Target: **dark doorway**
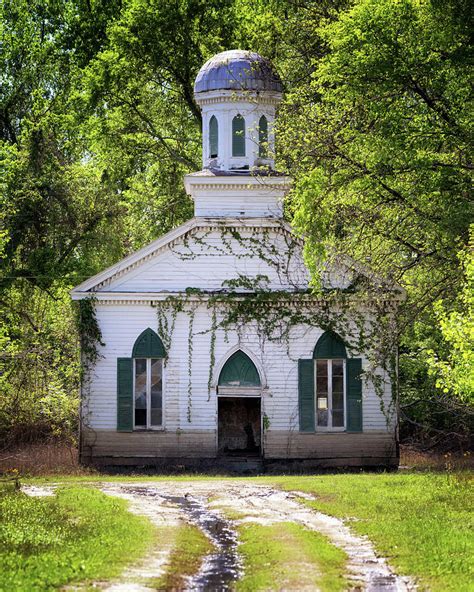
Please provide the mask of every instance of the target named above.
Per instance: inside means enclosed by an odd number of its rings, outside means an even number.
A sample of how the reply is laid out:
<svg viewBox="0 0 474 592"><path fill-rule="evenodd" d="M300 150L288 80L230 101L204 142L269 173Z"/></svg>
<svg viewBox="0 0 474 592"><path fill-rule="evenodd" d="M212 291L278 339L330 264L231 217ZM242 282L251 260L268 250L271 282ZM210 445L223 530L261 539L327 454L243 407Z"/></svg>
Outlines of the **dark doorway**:
<svg viewBox="0 0 474 592"><path fill-rule="evenodd" d="M261 449L261 402L260 398L250 397L218 397L218 450L219 454L229 456L259 456Z"/></svg>

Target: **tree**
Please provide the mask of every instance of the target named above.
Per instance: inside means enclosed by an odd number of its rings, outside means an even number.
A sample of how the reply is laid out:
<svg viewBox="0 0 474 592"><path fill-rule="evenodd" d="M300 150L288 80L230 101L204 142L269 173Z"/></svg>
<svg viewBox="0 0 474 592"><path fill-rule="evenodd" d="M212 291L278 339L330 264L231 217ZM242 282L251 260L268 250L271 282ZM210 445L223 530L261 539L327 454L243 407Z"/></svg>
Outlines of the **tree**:
<svg viewBox="0 0 474 592"><path fill-rule="evenodd" d="M114 232L119 206L99 167L89 158L77 114L71 109L70 94L77 66L73 52L62 44L67 27L65 4L45 0L30 2L2 2L0 23L2 40L0 106L0 188L1 236L0 314L2 349L1 358L0 439L12 441L19 435L22 439L62 432L70 435L76 422L74 418L79 374L77 339L68 289L108 261L112 262L117 255L114 245L120 244L120 233Z"/></svg>
<svg viewBox="0 0 474 592"><path fill-rule="evenodd" d="M447 345L448 352L446 358L440 360L434 351L429 352L428 362L431 372L436 378L438 387L445 393L453 393L460 400L466 403L474 404L474 245L471 241L469 249L459 255L465 272L464 279L455 310L446 309L442 300L435 303L435 312L439 321L442 336Z"/></svg>
<svg viewBox="0 0 474 592"><path fill-rule="evenodd" d="M203 62L213 54L229 46L233 30L232 18L234 2L229 0L225 2L194 0L182 2L169 2L162 0L131 0L124 3L120 15L107 29L107 43L84 70L77 97L90 114L87 122L91 153L107 168L108 179L116 185L127 211L126 220L129 246L136 249L192 216L192 203L185 193L182 181L184 174L200 168L201 144L200 133L201 115L193 96L194 79Z"/></svg>
<svg viewBox="0 0 474 592"><path fill-rule="evenodd" d="M471 191L472 173L472 99L469 82L470 44L470 24L458 14L468 14L467 2L438 3L427 0L358 0L353 7L341 13L337 20L321 26L315 34L325 41L328 55L311 57L314 71L310 88L289 93L279 127L285 162L297 180L290 205L296 212L296 223L308 235L307 258L316 274L321 261L335 248L370 266L377 272L401 284L408 290L408 300L401 320L402 358L414 356L423 367L424 385L430 384L423 349L435 349L443 359L446 353L433 305L442 298L447 312L454 306L463 276L456 254L466 248L474 209Z"/></svg>

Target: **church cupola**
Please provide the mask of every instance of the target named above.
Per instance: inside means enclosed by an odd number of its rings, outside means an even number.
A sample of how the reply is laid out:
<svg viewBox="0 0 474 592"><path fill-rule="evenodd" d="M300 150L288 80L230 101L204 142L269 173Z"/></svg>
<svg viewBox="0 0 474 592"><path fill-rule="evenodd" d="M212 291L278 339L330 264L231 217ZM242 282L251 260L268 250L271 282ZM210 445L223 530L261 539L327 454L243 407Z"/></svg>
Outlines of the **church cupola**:
<svg viewBox="0 0 474 592"><path fill-rule="evenodd" d="M275 118L275 110L282 98L282 83L269 61L258 54L249 51L233 50L219 53L204 64L197 76L194 88L195 99L202 109L203 129L203 168L227 171L243 172L258 168L274 169L274 141L273 126Z"/></svg>
<svg viewBox="0 0 474 592"><path fill-rule="evenodd" d="M202 111L203 170L185 176L186 192L194 199L195 217L218 218L281 218L283 214L283 198L289 188L290 178L274 170L274 126L276 109L282 98L282 83L269 61L258 54L249 51L233 50L217 54L203 65L197 76L194 88L195 99Z"/></svg>

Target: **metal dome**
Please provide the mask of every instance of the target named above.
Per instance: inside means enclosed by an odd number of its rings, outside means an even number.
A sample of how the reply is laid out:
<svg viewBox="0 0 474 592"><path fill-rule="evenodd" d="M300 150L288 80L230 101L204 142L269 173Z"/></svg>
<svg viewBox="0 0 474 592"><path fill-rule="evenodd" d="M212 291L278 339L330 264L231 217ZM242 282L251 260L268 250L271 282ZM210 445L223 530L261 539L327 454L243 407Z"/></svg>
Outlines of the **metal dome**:
<svg viewBox="0 0 474 592"><path fill-rule="evenodd" d="M232 50L218 53L205 63L199 72L195 81L194 92L198 93L216 90L235 90L268 91L283 92L282 81L273 68L270 61L254 52L239 50Z"/></svg>

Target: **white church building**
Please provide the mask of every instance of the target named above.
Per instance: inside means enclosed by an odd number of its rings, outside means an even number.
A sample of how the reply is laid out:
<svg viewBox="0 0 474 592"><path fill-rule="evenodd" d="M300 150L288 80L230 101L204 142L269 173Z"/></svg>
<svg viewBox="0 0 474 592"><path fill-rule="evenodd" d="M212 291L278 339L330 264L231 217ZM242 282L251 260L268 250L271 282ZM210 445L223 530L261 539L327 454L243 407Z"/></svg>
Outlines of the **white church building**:
<svg viewBox="0 0 474 592"><path fill-rule="evenodd" d="M102 340L94 366L87 366L82 388L80 455L83 462L105 465L144 465L174 467L218 467L233 462L294 467L396 466L398 462L396 401L392 389L394 374L363 348L360 336L377 316L366 297L359 300L356 286L361 277L370 282L369 274L350 260L335 256L323 271L325 293L311 294L309 273L303 261L303 243L283 218L283 200L292 180L274 170L273 133L276 110L282 98L282 83L269 62L255 53L236 50L217 54L202 67L195 82L195 98L203 113L203 170L185 176L185 189L194 201L194 218L74 288L73 300L92 299ZM388 289L383 301L395 307L400 292Z"/></svg>

